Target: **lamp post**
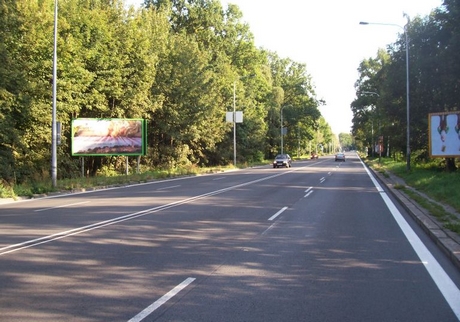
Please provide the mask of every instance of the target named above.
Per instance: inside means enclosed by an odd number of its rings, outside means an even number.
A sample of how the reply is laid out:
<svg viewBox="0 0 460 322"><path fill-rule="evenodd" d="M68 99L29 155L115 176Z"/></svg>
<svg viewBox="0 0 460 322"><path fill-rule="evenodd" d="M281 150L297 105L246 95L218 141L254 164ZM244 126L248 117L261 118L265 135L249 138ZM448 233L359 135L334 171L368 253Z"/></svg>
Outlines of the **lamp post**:
<svg viewBox="0 0 460 322"><path fill-rule="evenodd" d="M406 152L406 168L409 172L410 168L410 127L409 123L410 117L410 112L409 89L409 44L408 33L407 29L410 23L410 19L408 15L404 13L404 15L407 19L407 24L403 27L397 24L385 23L359 22L362 25L378 25L395 26L401 28L404 32L405 36L406 54L406 123L407 121L406 130L406 143L407 147Z"/></svg>
<svg viewBox="0 0 460 322"><path fill-rule="evenodd" d="M54 189L57 185L57 134L56 111L56 102L57 80L57 40L58 36L57 32L58 18L58 0L55 0L54 21L54 37L53 60L53 85L52 94L53 98L52 107L52 131L51 168L52 185Z"/></svg>
<svg viewBox="0 0 460 322"><path fill-rule="evenodd" d="M284 127L283 126L283 110L285 106L282 106L280 110L280 126L281 142L281 154L283 154L283 147L284 143L283 138L284 133L283 132Z"/></svg>
<svg viewBox="0 0 460 322"><path fill-rule="evenodd" d="M236 80L234 80L233 87L233 139L234 161L234 165L236 168Z"/></svg>

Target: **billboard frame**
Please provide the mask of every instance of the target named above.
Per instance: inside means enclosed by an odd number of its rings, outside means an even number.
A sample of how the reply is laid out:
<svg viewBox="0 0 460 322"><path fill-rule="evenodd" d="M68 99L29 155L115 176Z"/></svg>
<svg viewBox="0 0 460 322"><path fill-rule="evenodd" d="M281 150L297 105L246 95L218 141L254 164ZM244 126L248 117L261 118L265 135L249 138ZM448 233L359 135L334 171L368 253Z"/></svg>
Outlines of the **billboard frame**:
<svg viewBox="0 0 460 322"><path fill-rule="evenodd" d="M147 120L138 118L78 118L71 121L71 155L80 157L91 156L137 156L146 155L147 149Z"/></svg>
<svg viewBox="0 0 460 322"><path fill-rule="evenodd" d="M432 113L428 114L429 136L429 153L431 158L455 158L460 157L460 111L453 111L447 112Z"/></svg>

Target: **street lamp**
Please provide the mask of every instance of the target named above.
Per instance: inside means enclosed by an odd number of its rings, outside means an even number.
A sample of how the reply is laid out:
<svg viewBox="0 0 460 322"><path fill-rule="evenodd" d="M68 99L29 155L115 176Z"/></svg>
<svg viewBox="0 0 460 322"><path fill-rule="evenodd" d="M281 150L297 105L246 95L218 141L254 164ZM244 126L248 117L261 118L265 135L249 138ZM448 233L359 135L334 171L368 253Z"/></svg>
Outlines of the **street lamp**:
<svg viewBox="0 0 460 322"><path fill-rule="evenodd" d="M283 126L283 110L285 106L282 106L280 110L280 125L281 131L280 129L281 139L281 154L283 154L283 144L284 146L283 137L284 133L283 132L284 127Z"/></svg>
<svg viewBox="0 0 460 322"><path fill-rule="evenodd" d="M54 189L57 185L57 133L56 110L56 102L57 80L57 40L58 36L57 32L58 16L58 0L55 0L54 11L54 37L53 60L53 85L52 94L53 98L52 109L52 131L51 168L52 185Z"/></svg>
<svg viewBox="0 0 460 322"><path fill-rule="evenodd" d="M407 19L407 24L403 27L397 24L385 23L360 22L361 25L371 25L369 24L378 25L395 26L401 28L404 32L405 36L406 54L406 120L407 124L406 126L407 130L406 137L407 135L406 141L407 146L406 155L406 168L409 172L410 168L410 132L409 113L410 109L409 92L409 44L408 33L407 29L410 23L410 19L408 15L404 13L404 15Z"/></svg>
<svg viewBox="0 0 460 322"><path fill-rule="evenodd" d="M234 80L233 87L233 139L234 161L234 165L236 168L236 80Z"/></svg>

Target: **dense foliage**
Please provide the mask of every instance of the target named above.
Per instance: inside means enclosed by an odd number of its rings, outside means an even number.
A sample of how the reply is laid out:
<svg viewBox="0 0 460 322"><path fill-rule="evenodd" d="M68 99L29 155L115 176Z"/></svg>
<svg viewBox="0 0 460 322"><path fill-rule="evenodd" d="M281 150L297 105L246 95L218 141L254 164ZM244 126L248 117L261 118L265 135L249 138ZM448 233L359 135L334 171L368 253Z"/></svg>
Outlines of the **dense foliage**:
<svg viewBox="0 0 460 322"><path fill-rule="evenodd" d="M414 161L426 160L428 156L428 113L455 111L459 110L460 84L460 2L456 0L444 0L443 6L435 9L426 17L416 17L403 27L408 37L409 50L410 118L410 148L416 157ZM380 136L384 136L384 155L402 156L406 157L407 145L406 127L406 39L403 30L395 43L388 46L386 50L380 49L375 57L362 61L358 69L360 76L355 85L357 97L351 105L353 113L353 134L360 148L374 146Z"/></svg>
<svg viewBox="0 0 460 322"><path fill-rule="evenodd" d="M311 79L304 65L256 47L248 25L241 22L242 12L233 4L224 9L218 0L146 0L142 8L127 8L122 0L59 0L58 21L57 118L63 125L62 139L57 154L59 179L80 176L80 160L70 156L70 122L75 118L143 118L148 120L148 154L140 160L145 168L171 168L187 165L209 166L233 163L233 125L225 122L225 112L233 109L234 91L237 110L244 111L244 122L237 125L238 163L259 161L271 157L280 150L280 113L283 109L283 127L288 129L283 143L286 152L303 154L334 141L330 128L321 117ZM0 176L3 181L12 184L49 178L50 161L53 69L54 0L0 0L0 165ZM102 169L122 164L123 159L116 157L85 157L84 162L88 175L95 175Z"/></svg>

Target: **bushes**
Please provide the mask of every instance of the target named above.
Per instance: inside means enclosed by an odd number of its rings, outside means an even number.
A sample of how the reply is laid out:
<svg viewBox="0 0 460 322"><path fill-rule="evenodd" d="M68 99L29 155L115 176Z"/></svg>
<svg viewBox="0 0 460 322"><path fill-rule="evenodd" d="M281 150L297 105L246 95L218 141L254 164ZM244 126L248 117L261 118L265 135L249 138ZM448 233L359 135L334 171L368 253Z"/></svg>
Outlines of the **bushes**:
<svg viewBox="0 0 460 322"><path fill-rule="evenodd" d="M14 198L15 196L13 189L8 185L5 183L0 183L0 198Z"/></svg>

